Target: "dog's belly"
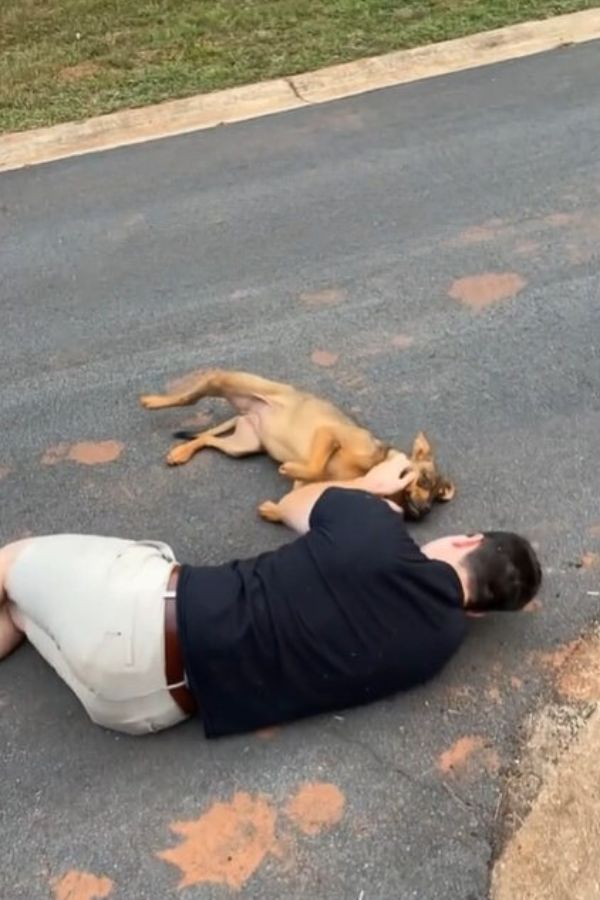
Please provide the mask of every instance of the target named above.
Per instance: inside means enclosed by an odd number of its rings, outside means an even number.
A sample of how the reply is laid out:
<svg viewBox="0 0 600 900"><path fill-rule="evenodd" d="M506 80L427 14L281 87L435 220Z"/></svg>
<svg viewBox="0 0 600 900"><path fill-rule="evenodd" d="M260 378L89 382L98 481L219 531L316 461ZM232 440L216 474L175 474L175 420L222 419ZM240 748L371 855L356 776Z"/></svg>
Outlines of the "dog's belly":
<svg viewBox="0 0 600 900"><path fill-rule="evenodd" d="M302 421L303 417L285 407L272 404L262 404L252 408L245 416L250 421L261 442L264 451L275 460L280 463L290 461L307 461L310 455L311 446L314 433L314 423Z"/></svg>
<svg viewBox="0 0 600 900"><path fill-rule="evenodd" d="M281 463L289 461L293 461L304 462L308 461L310 453L310 443L303 438L298 439L294 437L290 440L286 438L285 434L277 433L274 434L268 431L259 430L258 434L265 452L275 460Z"/></svg>

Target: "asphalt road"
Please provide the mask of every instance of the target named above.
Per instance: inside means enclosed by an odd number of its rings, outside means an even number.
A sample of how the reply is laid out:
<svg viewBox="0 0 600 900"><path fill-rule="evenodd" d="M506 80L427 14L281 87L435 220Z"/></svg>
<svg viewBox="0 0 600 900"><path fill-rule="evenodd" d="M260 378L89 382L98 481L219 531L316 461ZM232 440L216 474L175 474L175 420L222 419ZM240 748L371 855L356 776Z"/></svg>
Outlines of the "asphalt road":
<svg viewBox="0 0 600 900"><path fill-rule="evenodd" d="M598 614L597 577L589 553L600 550L598 487L600 288L600 45L589 44L283 115L0 176L0 312L0 538L7 540L26 532L81 531L167 539L182 559L201 562L254 553L288 539L284 531L256 522L254 506L284 487L267 458L235 462L207 452L179 471L162 466L172 430L190 411L147 414L136 406L136 394L200 366L242 367L296 382L342 402L384 437L405 446L425 426L460 488L457 498L414 529L418 537L495 526L522 529L538 543L547 573L545 589L533 613L478 620L465 647L434 684L368 708L315 719L266 734L207 743L195 722L156 737L129 740L92 727L74 699L30 648L21 649L0 668L1 898L226 898L238 886L244 898L342 900L483 900L500 820L503 775L518 755L519 729L527 714L554 689L544 656L586 628ZM201 409L220 417L216 401ZM175 847L171 862L156 854Z"/></svg>

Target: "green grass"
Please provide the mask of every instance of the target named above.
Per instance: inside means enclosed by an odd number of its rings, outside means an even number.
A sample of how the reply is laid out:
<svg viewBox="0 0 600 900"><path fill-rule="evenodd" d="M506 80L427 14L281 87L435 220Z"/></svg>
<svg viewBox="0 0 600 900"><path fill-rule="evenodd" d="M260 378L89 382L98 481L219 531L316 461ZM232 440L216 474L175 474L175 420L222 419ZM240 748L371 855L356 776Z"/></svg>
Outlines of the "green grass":
<svg viewBox="0 0 600 900"><path fill-rule="evenodd" d="M351 0L0 0L0 131L12 131L61 122L282 75L289 75L337 62L451 38L512 23L593 7L594 3L575 0Z"/></svg>

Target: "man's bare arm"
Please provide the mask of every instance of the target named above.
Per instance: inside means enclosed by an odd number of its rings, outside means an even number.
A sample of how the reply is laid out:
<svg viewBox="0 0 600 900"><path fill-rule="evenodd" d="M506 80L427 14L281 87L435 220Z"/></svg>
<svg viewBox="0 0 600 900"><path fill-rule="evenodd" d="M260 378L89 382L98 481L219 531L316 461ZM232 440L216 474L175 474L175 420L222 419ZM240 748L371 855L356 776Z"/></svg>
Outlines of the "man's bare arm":
<svg viewBox="0 0 600 900"><path fill-rule="evenodd" d="M29 539L24 539L0 548L0 659L4 658L24 639L24 635L14 622L10 611L6 586L10 570L17 556L24 547L29 543Z"/></svg>
<svg viewBox="0 0 600 900"><path fill-rule="evenodd" d="M306 485L285 495L278 503L267 501L259 507L260 515L269 521L282 522L301 535L309 531L312 510L323 493L329 488L336 488L362 490L381 497L398 492L409 486L415 476L409 460L402 453L374 467L368 474L352 480L332 482L322 482ZM394 510L401 513L401 509L391 501L387 501Z"/></svg>

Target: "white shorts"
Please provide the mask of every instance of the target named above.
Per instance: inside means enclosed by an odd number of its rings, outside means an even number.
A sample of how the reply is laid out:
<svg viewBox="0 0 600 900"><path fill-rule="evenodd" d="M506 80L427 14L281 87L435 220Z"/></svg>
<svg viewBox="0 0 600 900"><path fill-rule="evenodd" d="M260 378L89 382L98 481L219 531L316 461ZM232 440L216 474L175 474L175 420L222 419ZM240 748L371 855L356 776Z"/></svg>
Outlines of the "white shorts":
<svg viewBox="0 0 600 900"><path fill-rule="evenodd" d="M33 538L25 544L10 569L6 587L11 603L11 615L33 645L78 697L93 721L105 727L133 734L142 734L173 726L187 717L169 694L165 675L164 600L168 578L175 560L170 546L154 542L136 542L104 537L65 534Z"/></svg>

